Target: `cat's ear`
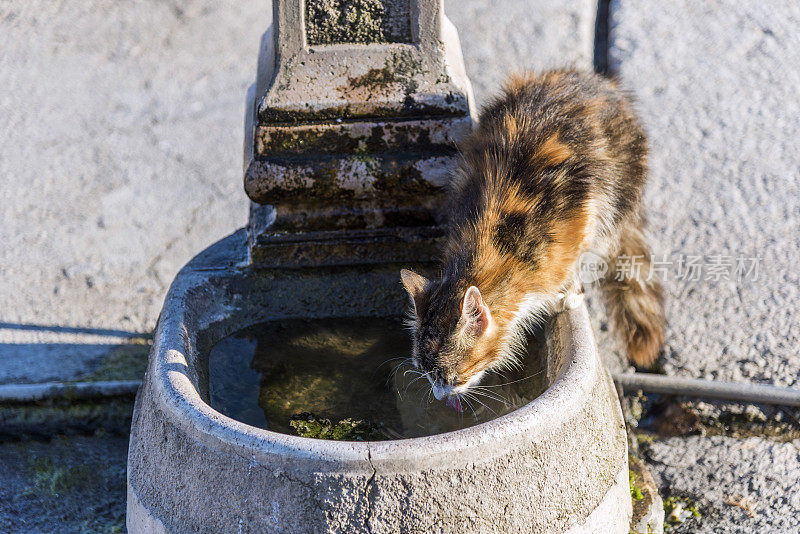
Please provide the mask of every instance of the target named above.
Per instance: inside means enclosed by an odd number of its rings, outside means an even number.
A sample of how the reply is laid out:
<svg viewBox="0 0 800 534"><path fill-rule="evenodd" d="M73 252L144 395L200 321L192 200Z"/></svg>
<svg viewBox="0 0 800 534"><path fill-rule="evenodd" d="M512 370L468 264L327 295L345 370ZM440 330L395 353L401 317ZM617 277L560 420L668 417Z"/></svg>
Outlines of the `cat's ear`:
<svg viewBox="0 0 800 534"><path fill-rule="evenodd" d="M466 327L473 336L480 337L487 329L491 320L491 314L489 308L485 303L478 288L473 285L466 290L462 306L462 315L465 321Z"/></svg>
<svg viewBox="0 0 800 534"><path fill-rule="evenodd" d="M423 276L406 269L401 269L400 273L402 284L408 292L412 299L416 308L418 299L427 287L430 282L428 279Z"/></svg>

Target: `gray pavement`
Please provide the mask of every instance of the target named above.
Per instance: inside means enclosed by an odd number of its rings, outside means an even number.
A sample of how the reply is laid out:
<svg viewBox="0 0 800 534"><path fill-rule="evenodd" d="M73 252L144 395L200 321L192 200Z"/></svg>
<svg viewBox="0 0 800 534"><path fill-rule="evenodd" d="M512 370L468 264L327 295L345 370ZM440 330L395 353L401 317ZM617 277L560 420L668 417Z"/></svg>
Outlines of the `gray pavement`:
<svg viewBox="0 0 800 534"><path fill-rule="evenodd" d="M676 262L686 255L705 255L700 280L685 279L674 264L667 271L669 333L662 365L667 374L738 381L745 379L800 387L800 314L796 311L800 293L800 151L797 147L800 74L800 4L775 0L760 3L675 1L667 3L623 0L612 1L609 60L623 85L634 93L651 142L651 175L647 198L652 239L658 258ZM665 495L689 495L697 499L704 516L681 527L682 532L793 532L800 529L800 471L798 467L798 443L782 443L756 438L741 441L730 438L677 437L653 443L645 453ZM758 257L758 276L715 280L716 275L706 267L716 257ZM752 499L757 513L752 519L741 509L723 502L736 495ZM613 346L602 331L605 348Z"/></svg>
<svg viewBox="0 0 800 534"><path fill-rule="evenodd" d="M483 105L499 88L505 76L510 72L524 70L537 70L573 65L577 67L591 68L592 64L595 24L596 2L589 0L491 0L445 0L445 12L459 31L466 69L472 84L478 106Z"/></svg>
<svg viewBox="0 0 800 534"><path fill-rule="evenodd" d="M0 194L0 362L0 383L76 378L89 371L109 350L133 334L152 330L166 290L175 273L193 255L246 222L247 204L242 185L242 134L244 95L254 76L260 33L267 27L269 10L265 1L224 3L207 0L122 2L95 0L84 2L0 2L0 70L4 89L0 94Z"/></svg>
<svg viewBox="0 0 800 534"><path fill-rule="evenodd" d="M783 533L800 532L800 440L782 443L755 437L740 440L721 436L709 437L693 436L686 438L672 438L657 440L643 448L643 454L657 483L671 495L687 498L694 502L702 517L689 519L674 531L689 533Z"/></svg>
<svg viewBox="0 0 800 534"><path fill-rule="evenodd" d="M716 256L759 258L757 278L715 280L714 270L705 269L700 280L679 279L677 265L670 268L667 282L669 333L663 366L667 373L703 378L764 381L781 385L800 385L800 313L796 310L800 297L800 154L797 142L800 112L800 31L800 3L774 0L752 4L731 0L709 3L686 0L664 2L612 1L610 62L624 86L634 92L651 141L651 172L647 198L652 239L658 257L666 253L668 260L678 261L681 255L705 255L704 265Z"/></svg>

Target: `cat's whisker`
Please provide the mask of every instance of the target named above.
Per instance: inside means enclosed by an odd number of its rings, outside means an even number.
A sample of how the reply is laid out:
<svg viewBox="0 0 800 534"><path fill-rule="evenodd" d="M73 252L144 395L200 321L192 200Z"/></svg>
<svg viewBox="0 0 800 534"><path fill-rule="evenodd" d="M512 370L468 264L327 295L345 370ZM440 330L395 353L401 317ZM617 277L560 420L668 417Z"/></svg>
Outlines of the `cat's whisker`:
<svg viewBox="0 0 800 534"><path fill-rule="evenodd" d="M407 384L403 390L403 394L404 394L408 391L409 387L417 381L424 377L424 374L413 379Z"/></svg>
<svg viewBox="0 0 800 534"><path fill-rule="evenodd" d="M472 397L472 400L476 401L478 403L488 410L490 411L496 416L498 415L497 412L492 409L484 403L478 398L476 397Z"/></svg>
<svg viewBox="0 0 800 534"><path fill-rule="evenodd" d="M406 357L392 358L387 360L378 366L378 368L388 363L398 360L401 361L395 365L394 369L392 372L396 373L401 367L406 366L413 369L414 365L411 362L411 358L404 356Z"/></svg>
<svg viewBox="0 0 800 534"><path fill-rule="evenodd" d="M476 422L478 421L478 417L474 407L469 401L469 399L465 396L460 397L465 401L472 411L473 412L473 416Z"/></svg>
<svg viewBox="0 0 800 534"><path fill-rule="evenodd" d="M412 377L413 376L415 372L418 376L416 377L418 378L421 376L425 376L425 373L422 372L415 369L409 369L405 371L404 370L403 375L402 375L404 379L409 373L412 373ZM392 375L391 378L394 378L395 375Z"/></svg>
<svg viewBox="0 0 800 534"><path fill-rule="evenodd" d="M544 372L543 370L538 372L519 379L500 384L494 385L479 385L471 386L470 390L471 389L482 388L494 388L503 387L512 384L516 383L536 377L542 374Z"/></svg>
<svg viewBox="0 0 800 534"><path fill-rule="evenodd" d="M490 392L473 390L469 392L474 395L480 395L484 397L501 403L507 407L511 406L510 402L500 396L491 394Z"/></svg>
<svg viewBox="0 0 800 534"><path fill-rule="evenodd" d="M380 365L383 365L389 362L397 360L409 360L412 358L408 356L400 356L396 357L390 358L381 363Z"/></svg>
<svg viewBox="0 0 800 534"><path fill-rule="evenodd" d="M476 387L472 386L474 387L469 388L469 391L474 392L478 392L483 393L488 395L492 395L496 397L503 398L503 396L500 391L491 388L481 387Z"/></svg>
<svg viewBox="0 0 800 534"><path fill-rule="evenodd" d="M402 361L401 363L397 364L391 372L387 378L386 384L387 382L387 384L392 380L393 380L397 373L400 371L404 364ZM403 358L405 359L410 361L410 358ZM409 370L414 368L409 366ZM390 359L386 362L391 361Z"/></svg>

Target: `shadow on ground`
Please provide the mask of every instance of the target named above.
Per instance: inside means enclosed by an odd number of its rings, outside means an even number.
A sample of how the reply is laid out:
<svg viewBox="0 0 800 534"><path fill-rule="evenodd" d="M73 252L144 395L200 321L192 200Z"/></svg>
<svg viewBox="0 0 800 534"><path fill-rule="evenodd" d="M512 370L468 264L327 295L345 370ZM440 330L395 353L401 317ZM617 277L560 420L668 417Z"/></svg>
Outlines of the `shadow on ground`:
<svg viewBox="0 0 800 534"><path fill-rule="evenodd" d="M145 368L151 340L151 334L113 329L72 326L27 324L0 322L0 383L37 383L53 381L104 380L132 380L141 378Z"/></svg>

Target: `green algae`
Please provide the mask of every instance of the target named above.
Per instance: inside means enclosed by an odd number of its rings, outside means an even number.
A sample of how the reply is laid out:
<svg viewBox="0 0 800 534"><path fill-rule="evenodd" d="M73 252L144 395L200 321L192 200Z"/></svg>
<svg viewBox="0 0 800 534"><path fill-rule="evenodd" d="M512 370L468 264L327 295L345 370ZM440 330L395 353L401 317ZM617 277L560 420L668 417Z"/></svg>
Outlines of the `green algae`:
<svg viewBox="0 0 800 534"><path fill-rule="evenodd" d="M318 439L352 441L373 441L387 438L374 425L361 420L345 419L333 422L329 419L320 417L310 413L306 412L291 417L289 425L296 431L299 436Z"/></svg>
<svg viewBox="0 0 800 534"><path fill-rule="evenodd" d="M693 517L698 518L703 517L697 506L695 501L687 497L677 496L671 496L663 500L665 515L665 529L668 530L682 524L688 519Z"/></svg>
<svg viewBox="0 0 800 534"><path fill-rule="evenodd" d="M644 499L644 495L641 489L636 486L636 480L637 476L635 472L631 469L629 469L629 482L631 497L635 500L640 500Z"/></svg>

